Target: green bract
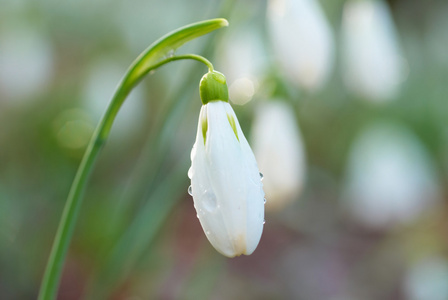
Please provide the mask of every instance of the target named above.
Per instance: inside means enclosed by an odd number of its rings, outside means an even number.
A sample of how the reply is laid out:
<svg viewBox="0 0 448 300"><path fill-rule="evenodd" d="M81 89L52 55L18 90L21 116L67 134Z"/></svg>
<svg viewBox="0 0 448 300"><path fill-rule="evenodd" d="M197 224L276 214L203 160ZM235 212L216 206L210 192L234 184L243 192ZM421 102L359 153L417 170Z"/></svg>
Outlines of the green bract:
<svg viewBox="0 0 448 300"><path fill-rule="evenodd" d="M201 100L204 105L211 101L216 101L220 100L221 101L228 102L229 97L228 96L228 89L225 76L221 73L216 71L210 71L201 78L200 85L200 94Z"/></svg>

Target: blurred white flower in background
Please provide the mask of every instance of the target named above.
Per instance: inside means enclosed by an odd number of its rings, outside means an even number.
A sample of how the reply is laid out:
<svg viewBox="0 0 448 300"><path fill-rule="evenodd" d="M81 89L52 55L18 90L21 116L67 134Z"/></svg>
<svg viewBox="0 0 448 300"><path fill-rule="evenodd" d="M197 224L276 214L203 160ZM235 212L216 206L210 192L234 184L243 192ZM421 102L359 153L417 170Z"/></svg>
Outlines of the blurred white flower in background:
<svg viewBox="0 0 448 300"><path fill-rule="evenodd" d="M267 201L266 206L266 210L278 210L283 208L292 201L298 198L304 184L306 167L304 147L302 139L294 113L293 107L282 101L277 100L275 101L266 101L258 104L255 114L251 137L252 145L260 170L264 174L263 183Z"/></svg>
<svg viewBox="0 0 448 300"><path fill-rule="evenodd" d="M6 100L8 105L21 106L36 99L38 95L44 91L48 86L52 78L54 70L54 56L51 42L49 38L37 29L26 26L22 26L9 30L0 30L0 93L2 100Z"/></svg>
<svg viewBox="0 0 448 300"><path fill-rule="evenodd" d="M291 81L297 84L301 87L310 91L315 91L322 87L327 80L332 69L334 57L334 46L333 35L329 24L317 0L270 0L268 4L268 29L277 60L284 71Z"/></svg>
<svg viewBox="0 0 448 300"><path fill-rule="evenodd" d="M448 262L446 258L440 256L436 256L421 260L411 267L407 274L404 284L404 290L408 300L444 300L448 299Z"/></svg>
<svg viewBox="0 0 448 300"><path fill-rule="evenodd" d="M396 124L378 123L364 130L360 136L355 140L350 153L347 169L347 176L345 186L344 205L348 212L359 222L374 229L385 229L389 226L409 223L439 203L440 193L436 173L429 155L421 143L409 130Z"/></svg>
<svg viewBox="0 0 448 300"><path fill-rule="evenodd" d="M100 59L91 66L86 77L86 81L84 86L83 105L94 121L94 126L96 127L112 97L114 92L126 69L125 65L117 64L118 59L113 57ZM134 136L135 131L139 128L143 121L145 114L146 106L144 105L145 97L143 86L139 85L132 90L118 113L114 126L114 130L112 130L111 137L117 136L121 138L128 136Z"/></svg>
<svg viewBox="0 0 448 300"><path fill-rule="evenodd" d="M393 20L388 6L382 0L358 0L346 2L344 9L342 24L342 54L344 78L348 89L360 96L372 101L384 101L392 99L398 94L400 87L406 76L406 64L401 52Z"/></svg>
<svg viewBox="0 0 448 300"><path fill-rule="evenodd" d="M218 51L218 62L216 65L226 74L229 91L230 100L234 103L239 105L243 105L250 101L256 93L261 81L260 74L262 75L265 67L266 55L260 34L255 29L250 26L242 27L228 35L223 41L221 47L217 47Z"/></svg>

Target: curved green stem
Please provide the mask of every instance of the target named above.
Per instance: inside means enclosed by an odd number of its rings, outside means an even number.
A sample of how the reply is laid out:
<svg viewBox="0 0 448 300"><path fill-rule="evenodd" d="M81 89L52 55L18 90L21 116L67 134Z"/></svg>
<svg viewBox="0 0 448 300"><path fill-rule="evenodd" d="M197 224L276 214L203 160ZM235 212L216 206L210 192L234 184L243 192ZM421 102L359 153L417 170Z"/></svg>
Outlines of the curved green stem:
<svg viewBox="0 0 448 300"><path fill-rule="evenodd" d="M82 196L87 181L98 155L108 136L117 113L128 95L141 79L152 70L172 61L183 59L192 59L204 63L211 71L214 67L208 60L200 56L192 54L177 56L172 56L173 51L190 40L219 28L229 25L225 19L214 19L192 24L181 28L161 38L146 49L132 64L119 84L111 101L106 111L96 129L88 145L77 172L69 193L57 231L46 268L39 293L38 300L55 300L65 259L82 201Z"/></svg>
<svg viewBox="0 0 448 300"><path fill-rule="evenodd" d="M118 87L116 92L106 112L105 117L110 114L110 116L102 119L99 126L101 128L98 134L98 142L102 143L106 140L108 136L113 122L118 111L125 99L132 89L136 84L128 85L125 84L131 76L131 72L127 72L129 76L125 76L124 78ZM191 54L184 54L186 55L171 56L147 68L144 75L172 61L183 60L189 59L198 61L204 64L208 67L209 71L213 71L214 68L211 62L205 58L199 55ZM138 79L139 82L142 79Z"/></svg>
<svg viewBox="0 0 448 300"><path fill-rule="evenodd" d="M186 54L184 55L173 56L171 57L166 59L155 65L151 70L155 69L167 63L172 61L189 59L198 61L204 64L208 67L208 68L211 73L214 69L214 68L211 62L205 58L199 55L191 54Z"/></svg>
<svg viewBox="0 0 448 300"><path fill-rule="evenodd" d="M128 72L118 87L116 92L106 112L105 116L109 114L111 115L111 117L103 118L100 124L102 128L98 134L99 140L102 143L108 136L114 119L118 111L125 99L132 89L141 79L132 78L137 81L135 81L131 84L126 84L132 77L132 72ZM214 70L213 66L211 62L205 58L199 55L191 54L184 54L186 55L171 56L147 68L142 76L143 76L156 69L172 61L189 59L198 61L206 65L210 72Z"/></svg>

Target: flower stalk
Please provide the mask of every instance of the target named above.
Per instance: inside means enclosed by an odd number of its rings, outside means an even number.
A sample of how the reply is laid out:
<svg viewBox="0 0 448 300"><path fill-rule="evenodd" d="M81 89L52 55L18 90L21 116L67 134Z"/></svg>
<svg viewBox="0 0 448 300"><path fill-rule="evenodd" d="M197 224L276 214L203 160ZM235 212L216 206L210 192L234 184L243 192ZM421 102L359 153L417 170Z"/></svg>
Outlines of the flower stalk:
<svg viewBox="0 0 448 300"><path fill-rule="evenodd" d="M185 43L198 37L225 26L229 23L224 19L213 19L188 25L172 32L159 39L147 48L132 64L119 84L106 111L96 129L88 145L79 167L68 196L57 231L46 268L39 293L38 300L48 300L55 299L57 292L65 259L82 201L82 196L87 182L97 157L109 135L112 125L119 110L132 89L152 70L173 61L184 59L192 59L204 63L212 71L213 65L203 57L192 54L173 56L174 51Z"/></svg>

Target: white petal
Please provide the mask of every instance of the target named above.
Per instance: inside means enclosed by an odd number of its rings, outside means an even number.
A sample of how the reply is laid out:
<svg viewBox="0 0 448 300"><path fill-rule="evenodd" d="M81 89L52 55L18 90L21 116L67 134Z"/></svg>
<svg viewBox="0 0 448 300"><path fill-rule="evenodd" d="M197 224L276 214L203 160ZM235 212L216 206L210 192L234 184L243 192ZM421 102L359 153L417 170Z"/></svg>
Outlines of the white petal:
<svg viewBox="0 0 448 300"><path fill-rule="evenodd" d="M207 237L214 247L222 254L231 257L243 254L249 255L254 251L260 239L263 227L264 211L264 196L257 166L251 150L242 132L237 119L232 109L228 103L220 101L214 101L202 106L196 142L192 152L192 175L191 180L193 192L193 198L200 222ZM205 146L202 132L202 120L207 117L207 132ZM238 139L229 123L228 115L234 118Z"/></svg>

